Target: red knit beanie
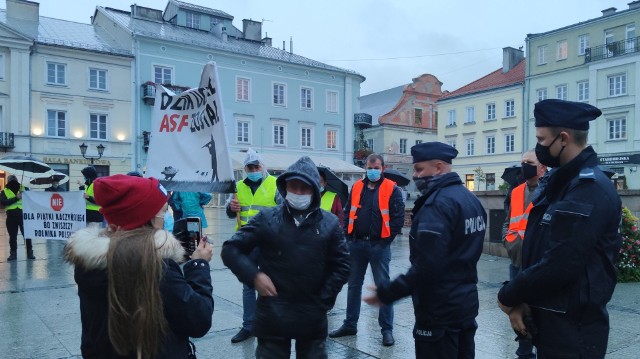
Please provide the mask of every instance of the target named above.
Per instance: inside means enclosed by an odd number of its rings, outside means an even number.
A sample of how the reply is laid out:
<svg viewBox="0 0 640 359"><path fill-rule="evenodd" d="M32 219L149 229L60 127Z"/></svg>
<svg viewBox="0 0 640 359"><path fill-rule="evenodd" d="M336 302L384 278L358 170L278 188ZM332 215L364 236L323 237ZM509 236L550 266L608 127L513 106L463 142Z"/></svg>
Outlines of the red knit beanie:
<svg viewBox="0 0 640 359"><path fill-rule="evenodd" d="M149 222L161 209L167 203L168 197L167 192L157 179L153 178L143 178L118 174L111 176L97 178L93 183L95 203L101 206L100 211L104 216L108 224L112 224L127 230L140 227Z"/></svg>

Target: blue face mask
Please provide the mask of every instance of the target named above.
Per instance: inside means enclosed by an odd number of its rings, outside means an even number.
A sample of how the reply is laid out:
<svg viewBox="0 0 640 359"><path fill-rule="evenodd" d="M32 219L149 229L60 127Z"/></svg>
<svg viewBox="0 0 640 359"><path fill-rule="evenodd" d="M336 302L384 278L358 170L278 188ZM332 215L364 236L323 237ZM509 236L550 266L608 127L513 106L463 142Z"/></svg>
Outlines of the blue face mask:
<svg viewBox="0 0 640 359"><path fill-rule="evenodd" d="M381 170L379 169L367 169L366 172L367 177L371 182L375 182L379 180L381 176Z"/></svg>
<svg viewBox="0 0 640 359"><path fill-rule="evenodd" d="M324 192L325 188L324 186L320 186L320 189L319 189L321 193Z"/></svg>
<svg viewBox="0 0 640 359"><path fill-rule="evenodd" d="M253 182L258 182L261 178L262 180L262 173L258 171L259 172L251 172L247 173L247 178Z"/></svg>

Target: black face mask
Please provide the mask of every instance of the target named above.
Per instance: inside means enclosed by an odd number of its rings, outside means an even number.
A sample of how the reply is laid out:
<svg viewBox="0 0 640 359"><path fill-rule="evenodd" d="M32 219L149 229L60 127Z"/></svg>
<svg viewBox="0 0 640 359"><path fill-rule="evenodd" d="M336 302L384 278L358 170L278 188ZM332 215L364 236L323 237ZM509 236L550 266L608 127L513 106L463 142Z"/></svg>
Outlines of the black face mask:
<svg viewBox="0 0 640 359"><path fill-rule="evenodd" d="M559 167L560 163L559 158L561 154L565 147L563 146L557 157L552 156L550 152L550 148L560 136L559 133L554 139L548 146L544 146L538 143L535 149L536 156L540 163L548 167L553 167L551 168Z"/></svg>
<svg viewBox="0 0 640 359"><path fill-rule="evenodd" d="M536 176L537 174L537 166L526 163L522 163L522 174L524 179L527 180Z"/></svg>

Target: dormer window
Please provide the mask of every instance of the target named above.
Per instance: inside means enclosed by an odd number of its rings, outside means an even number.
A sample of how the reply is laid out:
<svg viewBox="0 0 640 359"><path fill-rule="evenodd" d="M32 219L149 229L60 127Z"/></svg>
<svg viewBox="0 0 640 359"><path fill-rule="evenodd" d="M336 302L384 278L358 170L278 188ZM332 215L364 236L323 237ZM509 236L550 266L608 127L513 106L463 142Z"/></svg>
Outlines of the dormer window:
<svg viewBox="0 0 640 359"><path fill-rule="evenodd" d="M193 12L188 12L187 10L186 15L186 27L198 29L200 28L200 14Z"/></svg>

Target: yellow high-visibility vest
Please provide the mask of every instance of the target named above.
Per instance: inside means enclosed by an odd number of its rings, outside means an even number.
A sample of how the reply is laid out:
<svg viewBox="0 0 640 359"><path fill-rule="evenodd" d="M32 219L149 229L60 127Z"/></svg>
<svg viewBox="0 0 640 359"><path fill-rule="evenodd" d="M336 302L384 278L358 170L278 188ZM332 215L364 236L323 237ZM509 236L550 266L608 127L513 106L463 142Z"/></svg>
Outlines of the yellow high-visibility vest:
<svg viewBox="0 0 640 359"><path fill-rule="evenodd" d="M240 222L236 224L235 230L238 230L240 226L246 225L250 219L257 214L260 210L271 207L276 206L275 197L277 189L276 183L276 179L274 176L268 175L262 182L253 195L251 188L242 181L238 181L236 185L238 201L240 202L240 211L238 214L240 217Z"/></svg>

